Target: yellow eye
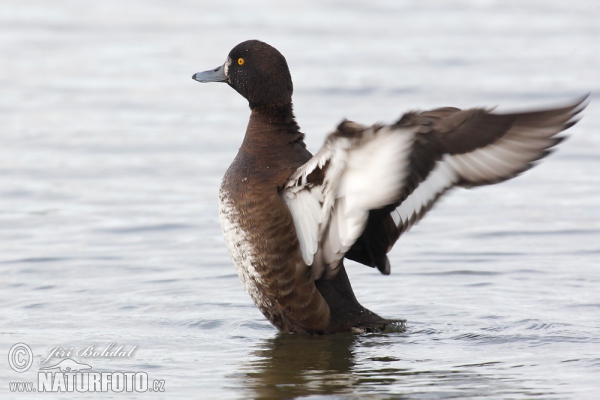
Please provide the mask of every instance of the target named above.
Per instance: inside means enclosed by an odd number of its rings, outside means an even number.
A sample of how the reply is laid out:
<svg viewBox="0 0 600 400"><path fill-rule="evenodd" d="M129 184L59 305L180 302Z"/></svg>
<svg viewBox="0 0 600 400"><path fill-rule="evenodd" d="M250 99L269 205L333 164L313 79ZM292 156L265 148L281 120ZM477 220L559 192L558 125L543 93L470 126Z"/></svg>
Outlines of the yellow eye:
<svg viewBox="0 0 600 400"><path fill-rule="evenodd" d="M237 62L240 66L244 64L244 62L245 62L243 58L238 58Z"/></svg>

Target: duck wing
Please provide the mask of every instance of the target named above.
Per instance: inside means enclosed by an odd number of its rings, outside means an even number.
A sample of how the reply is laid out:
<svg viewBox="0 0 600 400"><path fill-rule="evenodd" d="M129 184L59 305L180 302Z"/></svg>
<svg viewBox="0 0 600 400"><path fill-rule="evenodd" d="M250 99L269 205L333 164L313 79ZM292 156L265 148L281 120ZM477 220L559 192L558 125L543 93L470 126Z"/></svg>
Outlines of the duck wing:
<svg viewBox="0 0 600 400"><path fill-rule="evenodd" d="M314 278L334 276L343 257L380 269L383 274L390 274L390 266L387 254L401 235L422 218L445 192L456 186L467 188L501 182L512 178L532 167L536 162L550 153L550 149L565 138L557 135L577 122L574 117L585 108L587 96L567 106L539 111L500 114L481 108L462 110L450 107L421 112L412 111L404 114L395 124L387 126L377 125L367 127L348 121L342 122L334 132L330 134L321 150L291 176L284 188L283 195L293 217L304 261L311 266Z"/></svg>

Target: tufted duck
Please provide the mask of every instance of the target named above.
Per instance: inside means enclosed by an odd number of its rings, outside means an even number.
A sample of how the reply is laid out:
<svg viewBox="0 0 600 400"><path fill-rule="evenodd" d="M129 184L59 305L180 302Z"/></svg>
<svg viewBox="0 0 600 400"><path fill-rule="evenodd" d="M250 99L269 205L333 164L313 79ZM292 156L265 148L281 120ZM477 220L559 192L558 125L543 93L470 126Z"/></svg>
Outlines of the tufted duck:
<svg viewBox="0 0 600 400"><path fill-rule="evenodd" d="M463 110L447 107L422 112L408 111L394 124L366 126L345 120L327 138L323 147L313 156L307 149L292 110L293 85L286 60L280 52L264 42L249 40L234 46L222 67L192 75L198 82L225 82L248 100L251 114L245 137L237 155L223 178L220 194L220 220L229 251L241 280L255 303L272 324L282 331L314 334L350 331L379 331L393 326L402 330L404 321L385 319L360 305L354 295L343 264L344 257L375 268L385 275L391 273L387 254L401 235L418 222L443 194L455 186L472 187L505 181L530 168L564 138L558 134L576 123L575 116L586 106L584 97L565 107L529 112L500 114L481 108Z"/></svg>

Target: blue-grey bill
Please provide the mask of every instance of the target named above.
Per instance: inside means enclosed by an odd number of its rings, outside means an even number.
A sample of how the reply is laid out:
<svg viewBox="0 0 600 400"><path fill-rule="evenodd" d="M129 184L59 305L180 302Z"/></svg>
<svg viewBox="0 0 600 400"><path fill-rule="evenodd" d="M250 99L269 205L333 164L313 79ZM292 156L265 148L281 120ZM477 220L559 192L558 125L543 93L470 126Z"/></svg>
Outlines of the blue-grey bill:
<svg viewBox="0 0 600 400"><path fill-rule="evenodd" d="M191 78L197 81L203 83L212 82L224 82L228 79L224 72L224 66L222 65L214 69L202 72L195 73Z"/></svg>

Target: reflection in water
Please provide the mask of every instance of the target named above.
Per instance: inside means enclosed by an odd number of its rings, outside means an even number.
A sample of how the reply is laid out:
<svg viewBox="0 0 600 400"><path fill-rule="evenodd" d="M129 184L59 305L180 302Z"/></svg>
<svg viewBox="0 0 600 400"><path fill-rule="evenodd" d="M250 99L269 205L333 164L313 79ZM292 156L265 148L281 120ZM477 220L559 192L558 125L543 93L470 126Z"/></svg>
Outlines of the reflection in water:
<svg viewBox="0 0 600 400"><path fill-rule="evenodd" d="M291 398L310 395L347 395L356 394L365 389L382 388L393 383L403 374L411 374L405 369L390 368L391 363L401 361L392 357L381 357L357 360L357 349L363 347L390 346L387 336L382 334L358 335L350 333L309 337L280 333L275 337L264 341L258 350L253 350L252 355L257 358L248 363L243 369L245 370L243 386L253 392L249 397L256 398Z"/></svg>
<svg viewBox="0 0 600 400"><path fill-rule="evenodd" d="M243 368L247 371L245 386L254 392L250 397L257 398L287 398L313 394L325 395L330 394L351 394L356 383L356 378L353 373L355 362L354 348L359 336L354 334L340 334L309 337L279 333L276 337L265 340L258 350L253 351L253 356L258 357Z"/></svg>
<svg viewBox="0 0 600 400"><path fill-rule="evenodd" d="M389 356L372 357L377 348L398 355L398 349L392 350L390 346L403 346L399 335L392 338L385 334L358 335L350 333L310 337L280 333L273 338L264 340L250 355L252 359L243 366L240 387L251 392L246 397L259 399L282 398L294 398L306 396L342 396L379 393L386 396L432 396L436 398L456 398L513 395L517 393L528 395L552 394L539 387L535 389L528 387L522 378L512 372L514 366L496 361L466 365L442 366L432 369L415 369L415 360L402 360ZM406 345L411 346L418 345L407 340Z"/></svg>

